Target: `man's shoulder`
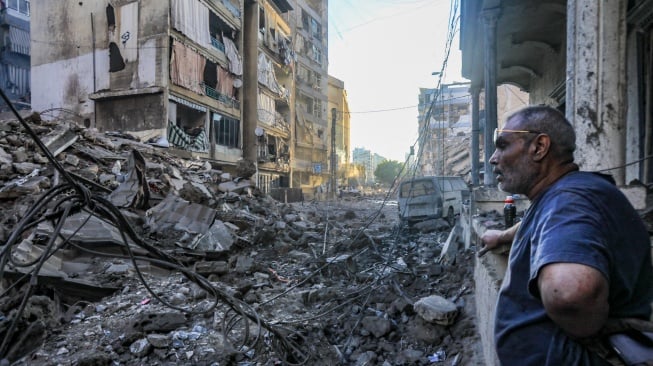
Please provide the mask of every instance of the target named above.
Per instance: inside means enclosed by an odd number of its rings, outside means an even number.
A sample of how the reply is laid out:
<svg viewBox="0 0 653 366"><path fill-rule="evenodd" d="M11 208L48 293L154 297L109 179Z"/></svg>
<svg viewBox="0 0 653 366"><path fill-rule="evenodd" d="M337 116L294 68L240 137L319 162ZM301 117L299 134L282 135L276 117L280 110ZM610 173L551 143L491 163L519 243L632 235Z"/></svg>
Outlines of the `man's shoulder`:
<svg viewBox="0 0 653 366"><path fill-rule="evenodd" d="M618 192L619 190L614 179L611 175L598 172L584 171L575 171L577 172L572 172L566 175L553 184L552 187L555 190L597 191L602 193L606 193L611 191Z"/></svg>

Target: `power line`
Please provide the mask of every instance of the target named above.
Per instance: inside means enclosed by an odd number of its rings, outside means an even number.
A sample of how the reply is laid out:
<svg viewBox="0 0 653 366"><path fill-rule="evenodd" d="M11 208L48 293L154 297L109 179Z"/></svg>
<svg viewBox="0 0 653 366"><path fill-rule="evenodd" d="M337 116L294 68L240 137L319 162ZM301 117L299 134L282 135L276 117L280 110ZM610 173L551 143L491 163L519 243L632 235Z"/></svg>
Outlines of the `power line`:
<svg viewBox="0 0 653 366"><path fill-rule="evenodd" d="M412 105L410 106L398 107L394 108L374 110L360 111L347 111L349 112L341 111L337 111L340 113L356 114L375 113L383 112L400 110L414 108L420 106L418 105ZM447 99L442 99L439 101L444 102L460 99L471 97L471 94L466 94L464 95Z"/></svg>

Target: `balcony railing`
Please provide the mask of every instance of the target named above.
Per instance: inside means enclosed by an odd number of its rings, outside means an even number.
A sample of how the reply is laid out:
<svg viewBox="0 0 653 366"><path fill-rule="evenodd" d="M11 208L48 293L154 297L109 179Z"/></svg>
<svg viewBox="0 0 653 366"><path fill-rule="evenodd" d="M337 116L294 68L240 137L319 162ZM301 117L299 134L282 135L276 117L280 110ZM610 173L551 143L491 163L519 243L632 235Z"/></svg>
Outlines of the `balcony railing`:
<svg viewBox="0 0 653 366"><path fill-rule="evenodd" d="M222 103L232 108L239 109L240 105L239 101L233 98L223 94L206 84L202 84L204 88L205 94L206 95L211 98L217 100Z"/></svg>
<svg viewBox="0 0 653 366"><path fill-rule="evenodd" d="M225 52L225 48L224 44L217 39L213 37L211 37L211 43L213 47L223 52Z"/></svg>

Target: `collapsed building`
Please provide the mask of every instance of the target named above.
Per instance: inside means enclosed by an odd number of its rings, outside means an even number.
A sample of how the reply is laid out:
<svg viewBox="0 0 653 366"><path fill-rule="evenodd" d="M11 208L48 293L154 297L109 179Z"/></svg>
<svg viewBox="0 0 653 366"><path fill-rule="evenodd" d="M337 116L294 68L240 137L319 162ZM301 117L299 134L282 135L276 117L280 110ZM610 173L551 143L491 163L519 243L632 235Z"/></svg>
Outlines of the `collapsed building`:
<svg viewBox="0 0 653 366"><path fill-rule="evenodd" d="M37 112L18 120L0 118L0 211L4 212L0 227L4 245L0 257L0 354L3 361L18 365L204 364L327 365L348 363L411 364L449 363L483 365L474 322L471 251L458 252L460 235L445 222L424 223L414 232L403 232L396 223L396 207L356 198L323 205L309 202L286 204L261 193L247 177L253 175L249 165L243 164L234 176L207 161L179 158L166 148L141 142L129 135L98 131L67 120L43 120Z"/></svg>

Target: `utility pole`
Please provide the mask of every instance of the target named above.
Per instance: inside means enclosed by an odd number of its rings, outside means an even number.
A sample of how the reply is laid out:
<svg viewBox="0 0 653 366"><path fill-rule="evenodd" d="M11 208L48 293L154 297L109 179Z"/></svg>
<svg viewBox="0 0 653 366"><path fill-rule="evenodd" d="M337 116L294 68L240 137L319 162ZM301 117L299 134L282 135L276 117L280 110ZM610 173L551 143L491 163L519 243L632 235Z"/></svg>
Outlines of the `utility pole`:
<svg viewBox="0 0 653 366"><path fill-rule="evenodd" d="M331 185L330 194L330 198L334 200L336 196L337 182L337 176L336 141L336 130L337 112L336 108L331 108L332 118L331 141L331 177L330 187Z"/></svg>

